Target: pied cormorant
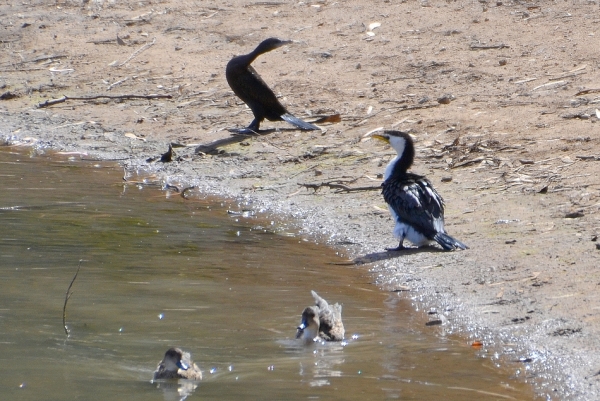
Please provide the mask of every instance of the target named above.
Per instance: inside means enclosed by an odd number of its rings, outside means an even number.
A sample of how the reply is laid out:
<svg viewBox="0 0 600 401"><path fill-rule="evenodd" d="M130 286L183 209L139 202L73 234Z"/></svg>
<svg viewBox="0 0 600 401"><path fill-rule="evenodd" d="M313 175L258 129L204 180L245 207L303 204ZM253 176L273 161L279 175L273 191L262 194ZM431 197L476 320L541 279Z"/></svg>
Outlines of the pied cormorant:
<svg viewBox="0 0 600 401"><path fill-rule="evenodd" d="M417 246L429 245L436 241L444 250L469 249L466 245L447 234L444 228L444 202L429 180L422 176L407 172L413 162L415 154L414 144L409 134L398 131L383 131L383 133L373 134L372 137L382 140L390 144L397 153L397 157L389 163L385 171L382 193L396 224L393 233L400 240L397 248L387 249L391 251L404 249L403 242L406 238Z"/></svg>
<svg viewBox="0 0 600 401"><path fill-rule="evenodd" d="M304 121L290 114L282 104L278 100L273 92L250 64L260 55L292 42L282 40L275 38L270 38L261 42L254 51L248 54L235 57L228 62L226 69L226 80L233 91L241 100L245 102L252 111L255 118L247 128L239 131L245 133L255 133L259 131L260 124L265 118L271 121L280 121L284 120L303 130L320 130L320 128L314 125Z"/></svg>
<svg viewBox="0 0 600 401"><path fill-rule="evenodd" d="M318 295L315 291L310 291L313 297L316 305L305 308L302 314L301 324L297 328L297 333L296 337L307 343L321 340L324 341L341 341L344 339L345 331L341 317L342 307L340 304L329 305L327 301Z"/></svg>

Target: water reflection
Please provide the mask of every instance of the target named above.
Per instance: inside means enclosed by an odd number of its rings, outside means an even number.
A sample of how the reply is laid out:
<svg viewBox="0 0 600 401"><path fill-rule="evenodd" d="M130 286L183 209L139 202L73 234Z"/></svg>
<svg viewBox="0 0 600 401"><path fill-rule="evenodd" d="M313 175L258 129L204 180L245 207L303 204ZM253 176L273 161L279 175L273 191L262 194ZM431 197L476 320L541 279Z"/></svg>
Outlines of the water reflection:
<svg viewBox="0 0 600 401"><path fill-rule="evenodd" d="M397 294L382 293L373 286L365 267L337 266L335 251L276 233L278 227L251 215L227 214L227 207L212 200L185 199L142 186L123 186L121 171L108 165L21 155L1 150L0 219L3 228L0 238L0 348L2 355L0 382L4 398L25 400L106 399L154 400L171 399L304 399L434 399L457 400L533 399L528 386L497 370L489 360L480 358L459 339L435 336L442 328L416 329L424 323ZM311 288L325 298L342 304L347 345L332 343L301 346L294 338L301 312L311 301ZM188 350L205 375L203 381L188 387L150 384L154 368L171 345ZM62 325L62 310L66 289L81 259L85 259L67 308L67 322L72 335L66 340Z"/></svg>

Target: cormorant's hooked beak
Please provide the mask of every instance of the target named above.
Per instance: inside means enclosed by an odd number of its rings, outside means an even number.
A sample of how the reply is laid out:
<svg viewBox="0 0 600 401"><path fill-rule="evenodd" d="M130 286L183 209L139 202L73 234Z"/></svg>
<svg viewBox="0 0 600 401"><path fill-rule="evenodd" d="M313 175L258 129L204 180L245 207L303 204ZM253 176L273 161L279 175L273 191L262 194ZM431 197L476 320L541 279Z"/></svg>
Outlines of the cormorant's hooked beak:
<svg viewBox="0 0 600 401"><path fill-rule="evenodd" d="M293 40L280 40L280 42L274 47L277 48L287 45L293 43Z"/></svg>
<svg viewBox="0 0 600 401"><path fill-rule="evenodd" d="M371 137L385 142L389 144L390 143L389 136L380 134L372 134Z"/></svg>

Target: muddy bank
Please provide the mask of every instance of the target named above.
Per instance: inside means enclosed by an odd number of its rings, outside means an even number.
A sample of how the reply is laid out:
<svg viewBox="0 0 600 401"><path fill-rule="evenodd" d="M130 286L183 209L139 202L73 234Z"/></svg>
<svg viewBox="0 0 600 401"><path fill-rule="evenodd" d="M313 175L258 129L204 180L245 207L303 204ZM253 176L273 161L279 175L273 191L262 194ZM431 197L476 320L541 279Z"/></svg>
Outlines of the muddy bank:
<svg viewBox="0 0 600 401"><path fill-rule="evenodd" d="M156 174L158 180L180 187L195 185L200 192L236 198L245 207L293 219L304 234L337 247L353 262L348 268L372 269L376 283L413 300L416 308L445 323L431 330L462 333L485 344L482 352L536 385L540 394L556 399L594 399L600 397L600 274L597 247L600 143L597 134L598 48L583 45L598 34L597 3L549 2L541 4L450 2L435 4L381 2L375 11L364 0L340 3L208 3L199 8L194 2L103 3L1 6L3 55L0 65L0 133L6 142L79 153L64 156L118 160L134 180L138 171ZM407 251L404 255L388 255L383 248L396 245L391 233L393 225L378 190L340 192L340 187L376 187L393 150L363 138L366 133L379 127L409 130L418 139L414 171L428 176L447 202L447 231L472 247L464 252ZM254 138L231 137L226 128L246 126L253 117L228 89L223 68L232 56L250 51L261 39L271 36L294 39L294 44L259 58L255 67L293 113L308 120L320 115L340 113L343 121L323 126L323 132L298 132L281 123L264 123L280 130ZM64 96L90 97L98 95L171 95L171 99L110 99L72 100L39 109L37 104ZM173 163L158 162L170 142L176 146ZM454 100L437 102L448 94Z"/></svg>

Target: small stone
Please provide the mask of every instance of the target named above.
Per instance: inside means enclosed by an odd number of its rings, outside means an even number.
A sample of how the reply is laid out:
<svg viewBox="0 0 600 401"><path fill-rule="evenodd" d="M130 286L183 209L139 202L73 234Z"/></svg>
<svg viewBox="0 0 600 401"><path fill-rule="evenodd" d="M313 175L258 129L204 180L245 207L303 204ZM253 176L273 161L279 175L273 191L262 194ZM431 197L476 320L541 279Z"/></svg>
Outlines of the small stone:
<svg viewBox="0 0 600 401"><path fill-rule="evenodd" d="M0 100L8 100L13 99L19 97L18 95L9 91L5 92L0 95Z"/></svg>
<svg viewBox="0 0 600 401"><path fill-rule="evenodd" d="M438 103L443 104L449 104L451 101L455 99L455 97L454 96L450 94L447 94L437 99Z"/></svg>

